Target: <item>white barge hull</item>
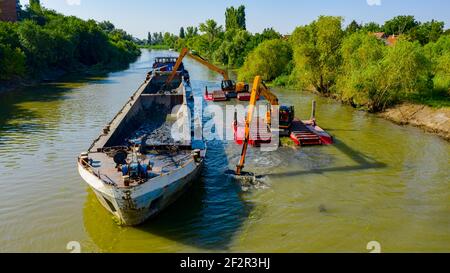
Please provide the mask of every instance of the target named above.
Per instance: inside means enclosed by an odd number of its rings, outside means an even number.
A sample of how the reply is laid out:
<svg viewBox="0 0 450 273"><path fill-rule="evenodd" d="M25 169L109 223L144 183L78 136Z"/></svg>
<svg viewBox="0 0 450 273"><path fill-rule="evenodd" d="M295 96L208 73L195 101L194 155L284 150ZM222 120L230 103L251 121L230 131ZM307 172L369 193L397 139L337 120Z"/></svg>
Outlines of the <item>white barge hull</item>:
<svg viewBox="0 0 450 273"><path fill-rule="evenodd" d="M150 218L158 214L178 199L200 176L202 163L198 164L193 161L186 166L168 175L152 179L152 183L146 183L136 187L128 188L118 188L114 186L105 184L96 175L86 170L80 163L78 167L81 177L85 180L96 195L100 203L119 220L120 224L128 226L135 226L141 224Z"/></svg>

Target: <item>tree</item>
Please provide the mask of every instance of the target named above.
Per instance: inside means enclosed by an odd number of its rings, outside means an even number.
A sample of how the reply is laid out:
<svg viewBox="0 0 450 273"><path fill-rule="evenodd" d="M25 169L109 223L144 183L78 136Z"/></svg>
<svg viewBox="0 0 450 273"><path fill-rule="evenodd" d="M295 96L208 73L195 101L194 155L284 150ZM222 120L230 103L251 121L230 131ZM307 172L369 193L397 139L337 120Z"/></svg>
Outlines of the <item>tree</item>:
<svg viewBox="0 0 450 273"><path fill-rule="evenodd" d="M445 23L433 20L432 21L423 23L410 30L409 34L408 34L411 40L419 41L422 45L428 44L430 42L436 42L444 33L444 27Z"/></svg>
<svg viewBox="0 0 450 273"><path fill-rule="evenodd" d="M175 35L172 34L168 32L166 32L163 37L163 44L171 48L174 48L175 46L176 39Z"/></svg>
<svg viewBox="0 0 450 273"><path fill-rule="evenodd" d="M206 47L206 54L210 57L211 57L214 51L219 47L220 43L219 39L218 41L219 36L223 33L222 26L219 26L216 21L210 19L205 22L206 23L201 23L199 27L200 31L204 33L206 37L206 41L203 42L207 44L201 47Z"/></svg>
<svg viewBox="0 0 450 273"><path fill-rule="evenodd" d="M337 79L337 91L343 101L358 107L365 106L369 109L374 108L372 101L377 94L378 90L377 84L379 84L381 74L380 65L385 53L386 48L385 44L374 36L364 32L352 34L344 39L340 52L342 56L342 72Z"/></svg>
<svg viewBox="0 0 450 273"><path fill-rule="evenodd" d="M342 23L343 19L340 17L324 16L320 16L319 19L306 26L298 27L294 32L290 40L294 50L294 73L293 77L297 79L300 87L307 87L312 86L318 91L322 93L329 93L334 85L336 81L337 74L339 70L341 62L341 57L339 51L344 34L342 30Z"/></svg>
<svg viewBox="0 0 450 273"><path fill-rule="evenodd" d="M216 21L210 19L205 22L207 23L201 23L200 26L200 31L206 34L208 37L209 42L213 42L220 34L222 31L222 26L219 26Z"/></svg>
<svg viewBox="0 0 450 273"><path fill-rule="evenodd" d="M226 9L225 16L225 22L226 20L225 26L226 30L238 29L242 29L245 30L246 28L246 21L245 6L241 5L237 9L233 7L230 7Z"/></svg>
<svg viewBox="0 0 450 273"><path fill-rule="evenodd" d="M272 28L265 28L262 33L257 33L251 37L246 47L248 52L252 51L255 48L261 43L266 40L281 39L282 35L278 32L276 31Z"/></svg>
<svg viewBox="0 0 450 273"><path fill-rule="evenodd" d="M29 0L29 4L30 8L34 10L35 11L41 10L42 8L40 1L41 0Z"/></svg>
<svg viewBox="0 0 450 273"><path fill-rule="evenodd" d="M358 31L363 27L354 20L347 26L346 31L346 32L350 34Z"/></svg>
<svg viewBox="0 0 450 273"><path fill-rule="evenodd" d="M0 44L0 80L9 80L14 77L23 76L25 73L26 68L25 67L25 54L18 48L13 49L8 45Z"/></svg>
<svg viewBox="0 0 450 273"><path fill-rule="evenodd" d="M225 27L226 31L227 31L238 28L238 24L237 11L234 7L230 7L226 9L225 16Z"/></svg>
<svg viewBox="0 0 450 273"><path fill-rule="evenodd" d="M261 76L264 80L269 81L274 79L286 72L286 69L292 57L292 48L288 42L281 40L269 40L263 42L249 54L243 66L239 71L239 80L246 81L252 81L255 76Z"/></svg>
<svg viewBox="0 0 450 273"><path fill-rule="evenodd" d="M372 33L377 32L381 32L385 29L378 24L374 22L370 22L362 26L361 30L364 32L370 32Z"/></svg>
<svg viewBox="0 0 450 273"><path fill-rule="evenodd" d="M389 35L399 35L407 33L412 29L420 25L419 24L415 19L414 16L397 16L390 20L385 22L384 29L385 33Z"/></svg>
<svg viewBox="0 0 450 273"><path fill-rule="evenodd" d="M450 87L450 75L449 71L450 59L450 35L443 35L435 42L431 42L424 47L425 56L431 61L432 71L434 78L433 80L434 84L434 89L439 92L444 92L448 94Z"/></svg>
<svg viewBox="0 0 450 273"><path fill-rule="evenodd" d="M103 30L108 33L109 33L115 30L115 28L114 24L109 21L102 21L104 22L100 22L99 25L102 29Z"/></svg>
<svg viewBox="0 0 450 273"><path fill-rule="evenodd" d="M450 96L450 50L446 51L442 56L438 58L434 71L435 75L433 81L435 90L446 95L446 96Z"/></svg>
<svg viewBox="0 0 450 273"><path fill-rule="evenodd" d="M152 45L153 41L152 33L150 32L148 32L147 39L147 45Z"/></svg>
<svg viewBox="0 0 450 273"><path fill-rule="evenodd" d="M245 57L248 53L247 45L251 38L251 34L245 30L239 29L233 29L225 32L224 39L220 47L216 50L214 54L214 58L216 61L226 65L237 67L241 66L244 62Z"/></svg>
<svg viewBox="0 0 450 273"><path fill-rule="evenodd" d="M425 56L419 43L400 40L394 47L387 47L380 41L373 36L362 33L355 33L344 40L341 51L343 61L342 74L339 76L337 85L343 100L349 102L355 106L364 106L370 111L374 112L382 110L399 99L431 89L429 78L430 64Z"/></svg>
<svg viewBox="0 0 450 273"><path fill-rule="evenodd" d="M244 5L240 5L237 11L237 23L239 28L243 30L246 30L246 16L245 7Z"/></svg>
<svg viewBox="0 0 450 273"><path fill-rule="evenodd" d="M185 32L184 27L181 27L180 30L179 34L179 38L184 39L185 37Z"/></svg>
<svg viewBox="0 0 450 273"><path fill-rule="evenodd" d="M192 38L196 36L198 36L198 29L197 27L189 26L188 28L187 26L186 33L186 38Z"/></svg>

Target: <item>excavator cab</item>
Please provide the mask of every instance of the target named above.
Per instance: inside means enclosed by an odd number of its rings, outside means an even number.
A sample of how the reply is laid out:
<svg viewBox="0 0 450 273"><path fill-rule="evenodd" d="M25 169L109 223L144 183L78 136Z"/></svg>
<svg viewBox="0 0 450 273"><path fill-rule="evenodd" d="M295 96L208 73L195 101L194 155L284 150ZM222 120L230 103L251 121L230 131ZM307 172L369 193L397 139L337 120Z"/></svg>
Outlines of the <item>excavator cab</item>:
<svg viewBox="0 0 450 273"><path fill-rule="evenodd" d="M293 106L289 106L283 105L284 106L280 106L279 113L279 127L282 129L290 129L291 126L294 120L295 115L295 111Z"/></svg>
<svg viewBox="0 0 450 273"><path fill-rule="evenodd" d="M243 82L238 82L236 85L236 92L239 93L249 93L249 84L247 84Z"/></svg>
<svg viewBox="0 0 450 273"><path fill-rule="evenodd" d="M231 80L223 80L221 84L222 91L234 91L236 90L236 86L234 82Z"/></svg>

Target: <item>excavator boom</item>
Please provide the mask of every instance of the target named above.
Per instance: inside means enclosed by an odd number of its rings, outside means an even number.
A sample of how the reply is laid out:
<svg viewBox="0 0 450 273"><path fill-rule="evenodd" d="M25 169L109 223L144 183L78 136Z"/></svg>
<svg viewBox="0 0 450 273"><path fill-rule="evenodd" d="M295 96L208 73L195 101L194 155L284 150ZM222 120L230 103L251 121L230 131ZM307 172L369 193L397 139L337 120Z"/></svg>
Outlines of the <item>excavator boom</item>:
<svg viewBox="0 0 450 273"><path fill-rule="evenodd" d="M168 79L167 78L166 85L167 85L171 83L175 77L177 73L179 68L181 65L184 58L189 52L190 51L186 48L183 48L181 51L176 63L172 70L172 72Z"/></svg>
<svg viewBox="0 0 450 273"><path fill-rule="evenodd" d="M270 102L271 106L279 106L279 101L276 95L272 93L262 80L260 76L256 76L253 85L251 93L251 97L248 112L246 119L245 126L245 135L241 157L240 161L235 173L237 175L241 175L244 167L245 163L246 156L250 139L250 127L252 123L253 115L257 100L258 96L263 96L266 100ZM271 124L271 110L267 116L267 122L270 127Z"/></svg>
<svg viewBox="0 0 450 273"><path fill-rule="evenodd" d="M241 157L239 164L237 167L236 171L236 175L241 175L245 164L246 154L247 153L250 136L250 126L252 122L254 110L256 105L257 100L260 87L260 85L262 81L260 76L256 76L253 84L250 101L249 107L245 123L245 135Z"/></svg>
<svg viewBox="0 0 450 273"><path fill-rule="evenodd" d="M229 77L227 72L212 64L206 60L199 56L191 53L190 52L188 48L183 48L181 51L179 56L170 76L166 81L166 85L173 81L173 80L176 75L179 68L182 63L182 62L186 55L207 67L211 70L212 70L222 75L224 81L229 81Z"/></svg>

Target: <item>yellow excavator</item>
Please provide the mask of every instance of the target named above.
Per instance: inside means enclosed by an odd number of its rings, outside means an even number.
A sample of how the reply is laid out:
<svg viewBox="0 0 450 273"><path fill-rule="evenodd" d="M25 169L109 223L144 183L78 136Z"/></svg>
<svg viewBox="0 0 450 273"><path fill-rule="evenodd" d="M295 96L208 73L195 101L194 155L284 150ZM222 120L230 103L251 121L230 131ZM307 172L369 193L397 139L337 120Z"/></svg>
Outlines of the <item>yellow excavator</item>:
<svg viewBox="0 0 450 273"><path fill-rule="evenodd" d="M186 55L207 67L211 70L216 72L222 75L223 79L221 86L222 91L224 91L227 96L233 96L238 93L249 92L249 85L243 82L236 83L230 79L228 73L224 70L212 64L197 54L193 53L187 48L183 48L181 51L176 63L169 78L167 79L166 84L169 84L173 80L176 75L177 71L183 60Z"/></svg>
<svg viewBox="0 0 450 273"><path fill-rule="evenodd" d="M280 106L277 96L272 93L262 80L260 76L256 76L252 87L251 96L248 111L245 122L245 134L243 143L243 147L239 164L237 166L235 174L237 176L243 175L242 171L244 167L247 152L250 139L250 128L253 119L253 115L258 97L261 96L265 98L270 103L272 107L275 106L279 107L279 129L289 132L293 123L295 115L294 107L290 106ZM272 110L268 110L266 119L267 125L270 129L271 123Z"/></svg>

